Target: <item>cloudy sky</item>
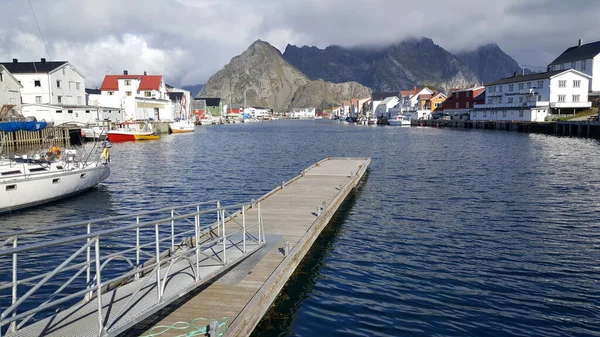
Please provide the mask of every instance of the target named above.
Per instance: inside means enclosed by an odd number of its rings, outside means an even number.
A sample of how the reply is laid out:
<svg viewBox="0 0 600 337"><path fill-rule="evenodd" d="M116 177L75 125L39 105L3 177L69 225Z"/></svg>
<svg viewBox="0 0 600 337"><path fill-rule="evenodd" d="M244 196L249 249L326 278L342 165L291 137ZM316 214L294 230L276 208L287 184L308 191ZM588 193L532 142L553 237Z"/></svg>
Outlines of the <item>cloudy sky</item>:
<svg viewBox="0 0 600 337"><path fill-rule="evenodd" d="M42 57L52 60L68 60L85 74L87 87L99 86L105 74L121 73L125 68L131 73L147 72L165 75L168 84L179 85L206 83L208 78L257 39L268 41L283 52L287 43L323 47L333 44L345 46L392 43L413 36L427 36L449 51L468 49L493 41L521 64L531 67L543 67L569 46L575 45L580 37L586 42L600 41L600 0L565 1L561 0L452 0L430 0L425 2L397 0L124 0L0 0L0 60L8 62L14 58L24 61L38 60ZM38 31L34 13L40 26Z"/></svg>

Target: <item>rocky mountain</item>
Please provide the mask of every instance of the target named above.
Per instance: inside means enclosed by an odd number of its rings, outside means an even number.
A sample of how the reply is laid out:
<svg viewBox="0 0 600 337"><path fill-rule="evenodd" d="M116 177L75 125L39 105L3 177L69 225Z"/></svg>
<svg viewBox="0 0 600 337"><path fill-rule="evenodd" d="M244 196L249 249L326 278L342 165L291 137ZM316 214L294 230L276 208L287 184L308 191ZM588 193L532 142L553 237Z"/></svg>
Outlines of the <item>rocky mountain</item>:
<svg viewBox="0 0 600 337"><path fill-rule="evenodd" d="M321 79L334 82L356 81L377 91L393 91L410 88L414 86L427 84L441 89L459 86L471 85L480 81L472 70L454 55L437 45L429 38L410 39L384 47L374 48L345 48L337 46L333 46L322 49L314 47L299 47L288 45L283 55L285 60L307 75L311 79Z"/></svg>
<svg viewBox="0 0 600 337"><path fill-rule="evenodd" d="M511 57L502 51L497 44L488 44L471 51L465 51L457 53L456 55L466 66L470 68L481 81L485 83L493 81L501 78L510 76L522 70L518 63Z"/></svg>
<svg viewBox="0 0 600 337"><path fill-rule="evenodd" d="M370 90L357 83L343 83L337 84L320 81L314 83L305 75L284 60L281 52L266 42L258 40L240 55L233 58L230 62L210 78L198 96L203 97L220 97L227 103L240 104L244 103L244 93L246 105L269 107L279 111L292 107L316 107L333 102L357 97L366 97L370 96Z"/></svg>

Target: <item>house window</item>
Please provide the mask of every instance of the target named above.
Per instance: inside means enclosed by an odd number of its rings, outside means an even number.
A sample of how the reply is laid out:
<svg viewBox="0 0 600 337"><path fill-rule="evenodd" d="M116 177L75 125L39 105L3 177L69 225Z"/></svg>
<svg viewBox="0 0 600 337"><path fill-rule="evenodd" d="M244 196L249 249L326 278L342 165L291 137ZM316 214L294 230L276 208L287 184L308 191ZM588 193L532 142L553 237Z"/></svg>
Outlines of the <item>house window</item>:
<svg viewBox="0 0 600 337"><path fill-rule="evenodd" d="M34 87L41 87L41 81L39 80L35 80L34 83Z"/></svg>
<svg viewBox="0 0 600 337"><path fill-rule="evenodd" d="M498 91L501 92L503 92L503 86L501 85L498 86Z"/></svg>
<svg viewBox="0 0 600 337"><path fill-rule="evenodd" d="M455 99L457 99L458 101L459 97L459 93L458 92L453 95L455 95Z"/></svg>
<svg viewBox="0 0 600 337"><path fill-rule="evenodd" d="M523 97L519 97L519 103L523 103Z"/></svg>
<svg viewBox="0 0 600 337"><path fill-rule="evenodd" d="M466 93L466 97L469 98L470 97L470 93L472 92L468 91Z"/></svg>
<svg viewBox="0 0 600 337"><path fill-rule="evenodd" d="M542 101L542 96L540 95L537 96L537 101Z"/></svg>
<svg viewBox="0 0 600 337"><path fill-rule="evenodd" d="M0 82L3 81L3 73L0 73Z"/></svg>
<svg viewBox="0 0 600 337"><path fill-rule="evenodd" d="M66 69L64 68L62 68L62 74L65 75L66 73Z"/></svg>
<svg viewBox="0 0 600 337"><path fill-rule="evenodd" d="M76 90L80 90L80 82L76 82Z"/></svg>
<svg viewBox="0 0 600 337"><path fill-rule="evenodd" d="M558 102L565 102L566 95L558 95Z"/></svg>
<svg viewBox="0 0 600 337"><path fill-rule="evenodd" d="M114 91L108 91L108 95L112 96L113 94L114 96Z"/></svg>
<svg viewBox="0 0 600 337"><path fill-rule="evenodd" d="M487 112L483 112L483 117L486 117L487 116Z"/></svg>
<svg viewBox="0 0 600 337"><path fill-rule="evenodd" d="M42 101L42 96L36 96L35 99L36 103L41 103Z"/></svg>
<svg viewBox="0 0 600 337"><path fill-rule="evenodd" d="M573 88L580 88L581 81L579 80L574 80L573 83Z"/></svg>
<svg viewBox="0 0 600 337"><path fill-rule="evenodd" d="M466 102L466 109L468 109L470 104L468 103L470 102Z"/></svg>
<svg viewBox="0 0 600 337"><path fill-rule="evenodd" d="M564 70L564 64L561 64L560 66L560 70Z"/></svg>
<svg viewBox="0 0 600 337"><path fill-rule="evenodd" d="M523 117L524 116L524 112L522 111L519 112L519 117Z"/></svg>
<svg viewBox="0 0 600 337"><path fill-rule="evenodd" d="M62 113L62 110L57 110L54 112L58 113Z"/></svg>
<svg viewBox="0 0 600 337"><path fill-rule="evenodd" d="M145 91L144 96L147 97L151 97L151 92L149 91Z"/></svg>
<svg viewBox="0 0 600 337"><path fill-rule="evenodd" d="M60 88L61 86L61 81L59 80L57 80L56 83L57 88Z"/></svg>
<svg viewBox="0 0 600 337"><path fill-rule="evenodd" d="M581 63L581 71L585 71L586 69L586 60L582 60Z"/></svg>
<svg viewBox="0 0 600 337"><path fill-rule="evenodd" d="M576 67L576 62L571 62L571 69L575 69Z"/></svg>
<svg viewBox="0 0 600 337"><path fill-rule="evenodd" d="M440 102L436 102L435 104L435 108L437 108L441 106L441 103Z"/></svg>
<svg viewBox="0 0 600 337"><path fill-rule="evenodd" d="M545 82L541 81L538 81L537 84L537 88L543 88L543 83Z"/></svg>
<svg viewBox="0 0 600 337"><path fill-rule="evenodd" d="M512 91L514 90L514 84L509 84L508 88L509 86L509 89L507 90Z"/></svg>
<svg viewBox="0 0 600 337"><path fill-rule="evenodd" d="M57 99L58 103L62 103L62 96L57 96Z"/></svg>
<svg viewBox="0 0 600 337"><path fill-rule="evenodd" d="M523 90L524 88L524 83L520 83L519 82L518 87L519 90Z"/></svg>
<svg viewBox="0 0 600 337"><path fill-rule="evenodd" d="M73 110L68 110L68 113L71 114L73 113Z"/></svg>
<svg viewBox="0 0 600 337"><path fill-rule="evenodd" d="M125 80L125 85L127 86L131 85L131 80Z"/></svg>
<svg viewBox="0 0 600 337"><path fill-rule="evenodd" d="M509 97L508 99L508 103L513 103L513 97Z"/></svg>
<svg viewBox="0 0 600 337"><path fill-rule="evenodd" d="M559 83L559 88L566 88L566 80L560 80Z"/></svg>
<svg viewBox="0 0 600 337"><path fill-rule="evenodd" d="M80 105L82 105L82 96L78 96L77 98L79 106Z"/></svg>
<svg viewBox="0 0 600 337"><path fill-rule="evenodd" d="M90 110L85 110L85 113L90 113Z"/></svg>
<svg viewBox="0 0 600 337"><path fill-rule="evenodd" d="M132 92L130 91L126 91L126 96L131 96L132 94Z"/></svg>
<svg viewBox="0 0 600 337"><path fill-rule="evenodd" d="M503 117L506 117L507 116L507 112L505 111L503 111L502 114Z"/></svg>
<svg viewBox="0 0 600 337"><path fill-rule="evenodd" d="M580 95L573 95L572 97L572 101L575 102L579 102L580 100Z"/></svg>
<svg viewBox="0 0 600 337"><path fill-rule="evenodd" d="M492 100L490 97L488 100L488 104L492 104ZM457 104L458 104L458 103L457 102Z"/></svg>
<svg viewBox="0 0 600 337"><path fill-rule="evenodd" d="M476 112L473 112L473 117L476 117Z"/></svg>
<svg viewBox="0 0 600 337"><path fill-rule="evenodd" d="M459 102L456 102L456 109L460 108L459 107Z"/></svg>
<svg viewBox="0 0 600 337"><path fill-rule="evenodd" d="M530 89L531 87L531 82L527 82L527 89Z"/></svg>

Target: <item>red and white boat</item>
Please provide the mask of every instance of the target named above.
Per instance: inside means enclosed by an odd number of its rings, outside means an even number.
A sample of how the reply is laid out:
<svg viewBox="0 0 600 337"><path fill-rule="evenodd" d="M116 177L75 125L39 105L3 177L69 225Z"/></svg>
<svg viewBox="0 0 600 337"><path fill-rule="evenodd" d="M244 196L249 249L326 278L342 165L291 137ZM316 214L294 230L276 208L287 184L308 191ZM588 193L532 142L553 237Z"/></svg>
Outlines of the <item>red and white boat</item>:
<svg viewBox="0 0 600 337"><path fill-rule="evenodd" d="M111 130L107 131L107 137L109 141L114 142L127 141L150 140L155 140L161 138L153 132L146 123L141 129L140 126L136 124L124 123L120 123L118 128Z"/></svg>

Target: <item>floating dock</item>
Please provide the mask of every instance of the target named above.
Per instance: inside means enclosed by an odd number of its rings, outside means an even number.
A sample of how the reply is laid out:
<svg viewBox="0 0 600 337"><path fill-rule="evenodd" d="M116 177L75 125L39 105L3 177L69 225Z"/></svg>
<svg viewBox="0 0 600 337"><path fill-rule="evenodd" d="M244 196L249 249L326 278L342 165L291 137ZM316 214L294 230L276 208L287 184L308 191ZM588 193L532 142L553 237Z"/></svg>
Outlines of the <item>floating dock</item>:
<svg viewBox="0 0 600 337"><path fill-rule="evenodd" d="M0 242L4 241L5 248L0 247L0 262L12 257L13 282L0 283L0 290L13 288L13 301L11 307L2 306L2 324L8 336L118 336L177 336L182 335L249 336L272 304L302 259L343 202L358 185L370 163L370 158L327 158L304 170L301 174L258 199L245 204L222 207L217 201L214 208L207 202L136 214L4 234L0 234ZM65 244L73 246L74 254L63 261L56 261L57 267L39 275L22 278L17 264L39 250L48 251ZM40 306L23 311L18 308L27 298L60 272L77 273ZM27 320L43 310L61 304L65 300L56 297L64 290L74 286L76 277L84 277L83 288L73 289L65 299L83 298L69 308L63 308L55 314L27 325ZM83 234L40 243L22 243L31 234L38 236L42 232L80 228ZM102 245L110 235L118 235L121 240L131 243L117 251L113 248L104 252ZM114 274L106 270L115 259L127 260L131 268ZM108 231L104 223L120 222L124 224ZM69 267L77 256L85 257L87 251L87 259ZM24 286L32 287L23 295L18 295ZM216 220L205 221L208 215L216 216Z"/></svg>

